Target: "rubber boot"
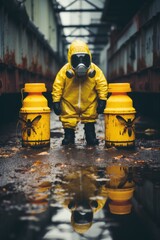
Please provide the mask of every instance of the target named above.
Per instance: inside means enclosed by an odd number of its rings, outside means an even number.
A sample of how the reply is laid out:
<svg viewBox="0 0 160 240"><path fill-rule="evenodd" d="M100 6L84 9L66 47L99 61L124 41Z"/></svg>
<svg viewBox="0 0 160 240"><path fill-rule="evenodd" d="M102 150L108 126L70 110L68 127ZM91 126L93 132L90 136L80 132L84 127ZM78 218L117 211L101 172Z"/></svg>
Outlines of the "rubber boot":
<svg viewBox="0 0 160 240"><path fill-rule="evenodd" d="M67 145L76 143L74 142L75 136L74 129L70 128L66 128L64 129L65 135L65 136L63 140L62 141L62 145Z"/></svg>
<svg viewBox="0 0 160 240"><path fill-rule="evenodd" d="M93 145L98 145L99 143L98 139L96 137L95 130L95 126L94 124L96 123L92 122L88 122L90 123L86 123L84 127L86 140L87 141L87 145L90 145L95 146Z"/></svg>

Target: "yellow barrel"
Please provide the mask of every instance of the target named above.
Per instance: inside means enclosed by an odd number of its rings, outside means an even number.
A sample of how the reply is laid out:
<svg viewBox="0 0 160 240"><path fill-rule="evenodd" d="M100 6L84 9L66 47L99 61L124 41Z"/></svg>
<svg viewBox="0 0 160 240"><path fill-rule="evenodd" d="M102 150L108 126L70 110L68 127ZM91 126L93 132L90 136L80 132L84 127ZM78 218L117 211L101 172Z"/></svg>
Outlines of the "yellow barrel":
<svg viewBox="0 0 160 240"><path fill-rule="evenodd" d="M113 147L111 146L120 147L133 147L135 144L135 135L134 126L135 114L136 112L133 106L133 104L132 99L126 94L131 91L130 84L128 83L111 83L113 84L109 84L109 91L111 94L107 101L107 105L104 111L105 117L105 143L107 147Z"/></svg>
<svg viewBox="0 0 160 240"><path fill-rule="evenodd" d="M132 199L135 188L135 185L133 181L129 175L129 168L126 166L116 165L112 165L107 167L107 175L109 176L110 180L108 184L108 190L109 206L110 212L114 214L128 214L131 212L132 206Z"/></svg>
<svg viewBox="0 0 160 240"><path fill-rule="evenodd" d="M47 100L42 93L47 91L44 83L26 83L23 91L28 93L26 97L24 98L23 102L22 107L20 110L20 115L19 119L21 124L22 140L22 146L27 147L33 147L38 148L45 147L50 145L50 109L48 106L48 102Z"/></svg>

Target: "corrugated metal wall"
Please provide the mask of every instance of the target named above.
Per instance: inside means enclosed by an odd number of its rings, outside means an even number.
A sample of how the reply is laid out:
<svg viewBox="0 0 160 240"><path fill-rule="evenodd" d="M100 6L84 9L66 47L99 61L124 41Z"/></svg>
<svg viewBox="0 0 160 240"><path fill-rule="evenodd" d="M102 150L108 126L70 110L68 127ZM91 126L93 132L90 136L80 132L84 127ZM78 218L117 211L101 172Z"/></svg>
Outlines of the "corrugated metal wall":
<svg viewBox="0 0 160 240"><path fill-rule="evenodd" d="M112 44L108 52L108 78L111 82L124 81L131 82L133 90L139 92L160 92L160 53L160 2L156 0L149 5L137 13L137 14L127 26L121 34L117 41Z"/></svg>
<svg viewBox="0 0 160 240"><path fill-rule="evenodd" d="M45 82L48 89L50 92L53 80L60 66L60 57L58 54L56 21L55 20L54 13L52 8L51 1L36 1L30 0L26 1L26 7L17 3L16 1L9 0L0 5L0 78L0 94L21 92L20 91L25 82Z"/></svg>

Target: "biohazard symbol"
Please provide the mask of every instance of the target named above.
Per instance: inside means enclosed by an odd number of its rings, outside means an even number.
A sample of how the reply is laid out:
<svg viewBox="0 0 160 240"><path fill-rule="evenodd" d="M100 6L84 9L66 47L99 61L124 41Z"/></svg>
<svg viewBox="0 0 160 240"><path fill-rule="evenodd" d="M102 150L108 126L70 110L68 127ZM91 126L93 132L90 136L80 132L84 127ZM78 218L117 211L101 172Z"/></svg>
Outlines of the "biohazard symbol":
<svg viewBox="0 0 160 240"><path fill-rule="evenodd" d="M140 118L134 118L133 120L129 119L127 121L121 116L117 115L116 117L120 123L124 125L124 129L123 130L122 135L126 133L127 130L129 137L133 136L132 135L133 130L134 132L134 126L135 122Z"/></svg>
<svg viewBox="0 0 160 240"><path fill-rule="evenodd" d="M25 124L24 128L22 129L22 133L23 132L27 131L27 134L30 138L31 132L32 130L36 135L36 131L35 128L34 128L37 123L38 123L41 118L41 115L39 115L35 117L32 121L29 119L25 120L19 117L20 122Z"/></svg>
<svg viewBox="0 0 160 240"><path fill-rule="evenodd" d="M134 168L130 167L127 169L123 168L125 175L121 180L119 184L118 183L118 188L123 188L124 186L127 182L132 183L133 181L133 169Z"/></svg>

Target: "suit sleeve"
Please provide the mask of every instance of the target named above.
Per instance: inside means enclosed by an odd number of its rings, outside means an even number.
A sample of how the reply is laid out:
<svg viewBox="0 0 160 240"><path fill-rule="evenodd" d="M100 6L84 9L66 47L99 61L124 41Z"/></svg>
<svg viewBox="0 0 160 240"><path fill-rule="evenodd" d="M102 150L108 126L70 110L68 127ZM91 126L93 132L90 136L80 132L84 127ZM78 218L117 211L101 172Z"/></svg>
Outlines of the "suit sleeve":
<svg viewBox="0 0 160 240"><path fill-rule="evenodd" d="M107 100L108 89L108 85L107 80L104 75L101 69L97 67L96 68L96 77L95 75L96 81L96 88L97 94L99 99L103 100Z"/></svg>
<svg viewBox="0 0 160 240"><path fill-rule="evenodd" d="M62 68L58 73L53 83L52 91L51 95L52 93L52 98L53 102L59 102L61 99L64 87L65 79L65 70L63 66Z"/></svg>

